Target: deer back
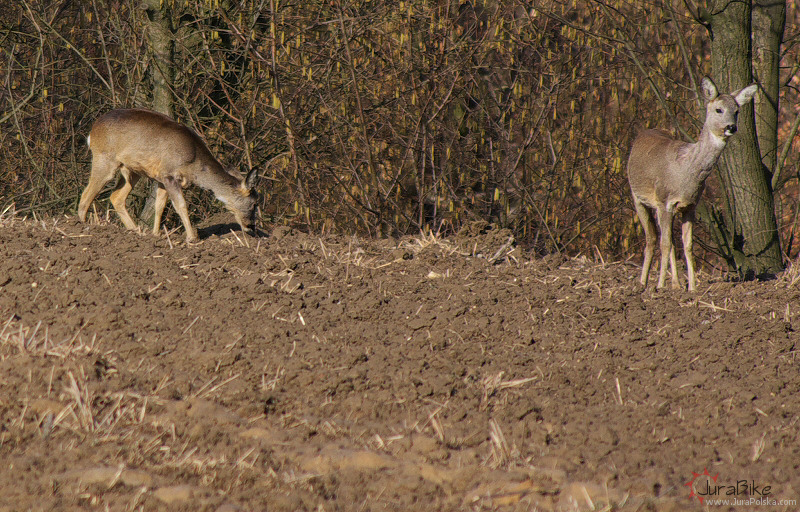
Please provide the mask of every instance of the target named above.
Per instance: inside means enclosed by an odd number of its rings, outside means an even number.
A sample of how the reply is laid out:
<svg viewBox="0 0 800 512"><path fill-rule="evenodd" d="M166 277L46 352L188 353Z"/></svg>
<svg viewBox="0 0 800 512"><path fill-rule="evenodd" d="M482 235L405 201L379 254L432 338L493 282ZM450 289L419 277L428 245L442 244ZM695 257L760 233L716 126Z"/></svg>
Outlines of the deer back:
<svg viewBox="0 0 800 512"><path fill-rule="evenodd" d="M93 154L116 161L133 171L163 182L168 176L179 180L184 186L190 183L196 183L201 186L209 174L232 183L234 179L211 154L203 140L189 128L159 113L142 109L124 109L111 111L98 119L92 127L89 138L89 144Z"/></svg>

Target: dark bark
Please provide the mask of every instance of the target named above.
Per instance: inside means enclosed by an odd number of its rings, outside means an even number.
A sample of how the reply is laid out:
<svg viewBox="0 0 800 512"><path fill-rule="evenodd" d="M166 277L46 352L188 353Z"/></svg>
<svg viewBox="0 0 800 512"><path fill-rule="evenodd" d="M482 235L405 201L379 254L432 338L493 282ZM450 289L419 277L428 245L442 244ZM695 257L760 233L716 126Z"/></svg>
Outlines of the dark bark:
<svg viewBox="0 0 800 512"><path fill-rule="evenodd" d="M773 274L783 269L782 257L774 210L773 192L768 174L762 162L757 140L754 111L751 103L742 107L739 115L738 132L729 142L719 161L719 171L727 199L725 225L731 245L728 249L740 275L746 278L763 277ZM749 1L733 0L709 1L709 20L712 39L712 55L713 77L720 90L733 91L752 83L751 6Z"/></svg>
<svg viewBox="0 0 800 512"><path fill-rule="evenodd" d="M753 61L754 74L760 86L760 92L755 103L755 115L758 140L763 163L770 173L774 173L777 159L778 100L780 91L779 74L780 56L786 18L786 0L755 0L753 4L752 19Z"/></svg>
<svg viewBox="0 0 800 512"><path fill-rule="evenodd" d="M174 63L174 49L175 45L169 9L169 2L162 2L158 0L145 0L143 4L148 18L147 33L147 41L151 56L150 73L153 87L152 94L152 109L174 118L174 99L172 89L175 74ZM143 208L139 215L139 219L146 225L152 225L155 215L155 199L157 184L152 181L150 192Z"/></svg>

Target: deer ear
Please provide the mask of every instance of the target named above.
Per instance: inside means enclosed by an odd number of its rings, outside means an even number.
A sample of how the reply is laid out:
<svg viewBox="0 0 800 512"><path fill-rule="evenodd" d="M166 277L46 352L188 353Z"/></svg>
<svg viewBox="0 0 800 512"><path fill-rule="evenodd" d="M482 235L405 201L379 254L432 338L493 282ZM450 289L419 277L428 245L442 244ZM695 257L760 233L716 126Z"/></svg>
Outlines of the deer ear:
<svg viewBox="0 0 800 512"><path fill-rule="evenodd" d="M703 91L707 101L711 101L715 99L718 95L718 91L716 86L712 80L708 77L704 77L702 81L702 85Z"/></svg>
<svg viewBox="0 0 800 512"><path fill-rule="evenodd" d="M752 84L738 91L736 91L731 94L734 98L738 105L742 105L750 101L754 96L758 90L758 84Z"/></svg>
<svg viewBox="0 0 800 512"><path fill-rule="evenodd" d="M251 189L255 188L259 178L257 169L253 167L247 174L244 180L244 183L247 189Z"/></svg>

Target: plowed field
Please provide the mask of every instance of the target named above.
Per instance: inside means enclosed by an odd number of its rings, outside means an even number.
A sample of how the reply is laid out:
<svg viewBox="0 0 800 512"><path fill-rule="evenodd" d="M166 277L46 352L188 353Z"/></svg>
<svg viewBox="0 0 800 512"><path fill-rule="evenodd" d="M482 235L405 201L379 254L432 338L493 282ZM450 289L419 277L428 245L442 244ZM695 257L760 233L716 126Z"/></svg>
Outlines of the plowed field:
<svg viewBox="0 0 800 512"><path fill-rule="evenodd" d="M493 510L796 510L800 481L800 367L798 363L800 273L791 270L770 282L734 283L701 272L697 293L641 290L636 263L561 257L535 258L512 245L508 232L478 224L449 239L430 236L381 240L312 235L277 226L258 238L245 238L212 219L200 229L200 243L185 245L181 231L161 238L127 231L113 223L82 225L71 217L33 221L8 216L0 221L0 510L177 510L242 511ZM727 507L712 504L716 498L729 499Z"/></svg>

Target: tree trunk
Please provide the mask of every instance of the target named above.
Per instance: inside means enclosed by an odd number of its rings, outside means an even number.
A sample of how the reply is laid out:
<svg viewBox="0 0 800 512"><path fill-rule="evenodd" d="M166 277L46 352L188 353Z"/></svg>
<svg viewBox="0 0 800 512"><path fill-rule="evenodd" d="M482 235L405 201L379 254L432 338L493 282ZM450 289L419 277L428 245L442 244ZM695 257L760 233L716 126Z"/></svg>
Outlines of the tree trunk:
<svg viewBox="0 0 800 512"><path fill-rule="evenodd" d="M753 64L754 72L761 89L755 103L755 115L758 140L763 163L771 174L775 171L777 155L778 102L780 87L779 69L781 48L786 18L786 2L778 0L754 0L752 18Z"/></svg>
<svg viewBox="0 0 800 512"><path fill-rule="evenodd" d="M153 86L152 109L174 118L174 101L172 89L175 73L173 58L175 46L169 8L169 2L157 0L145 0L143 4L148 18L147 31L147 41L150 51L151 58L150 73ZM157 185L153 180L150 192L143 208L139 215L139 220L151 227L155 216L155 200Z"/></svg>
<svg viewBox="0 0 800 512"><path fill-rule="evenodd" d="M753 106L749 103L741 107L738 124L738 133L731 138L719 161L720 176L727 198L726 228L729 232L730 248L738 271L741 276L749 279L769 276L783 269L782 257L774 211L773 193L768 175L763 165L756 135ZM712 41L712 61L714 80L721 91L736 91L752 82L751 5L749 1L733 0L709 0L709 18Z"/></svg>

